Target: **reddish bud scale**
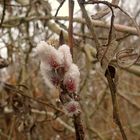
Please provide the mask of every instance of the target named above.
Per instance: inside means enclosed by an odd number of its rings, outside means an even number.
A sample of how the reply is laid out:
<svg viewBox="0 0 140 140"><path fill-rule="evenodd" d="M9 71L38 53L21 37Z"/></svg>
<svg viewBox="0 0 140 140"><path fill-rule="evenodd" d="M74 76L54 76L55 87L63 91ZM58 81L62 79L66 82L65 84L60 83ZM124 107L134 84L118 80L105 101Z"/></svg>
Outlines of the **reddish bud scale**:
<svg viewBox="0 0 140 140"><path fill-rule="evenodd" d="M78 115L76 114L80 113L80 106L78 102L73 100L64 105L66 112L69 116Z"/></svg>
<svg viewBox="0 0 140 140"><path fill-rule="evenodd" d="M60 81L60 78L57 76L53 76L52 78L51 76L51 82L54 83L52 84L56 86L59 85Z"/></svg>
<svg viewBox="0 0 140 140"><path fill-rule="evenodd" d="M73 79L71 78L67 80L66 85L66 89L71 93L75 92L76 90L76 85Z"/></svg>
<svg viewBox="0 0 140 140"><path fill-rule="evenodd" d="M51 67L53 68L57 68L61 65L57 63L56 58L55 58L52 56L50 56L49 60L48 60Z"/></svg>
<svg viewBox="0 0 140 140"><path fill-rule="evenodd" d="M70 106L67 110L69 112L75 112L77 108L74 104Z"/></svg>

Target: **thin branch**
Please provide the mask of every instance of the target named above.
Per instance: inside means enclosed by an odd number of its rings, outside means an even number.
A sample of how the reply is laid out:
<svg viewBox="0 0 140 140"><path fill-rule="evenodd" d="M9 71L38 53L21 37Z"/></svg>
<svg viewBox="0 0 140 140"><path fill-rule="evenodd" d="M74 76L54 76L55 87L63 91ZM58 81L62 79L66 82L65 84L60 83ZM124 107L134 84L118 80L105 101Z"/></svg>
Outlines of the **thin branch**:
<svg viewBox="0 0 140 140"><path fill-rule="evenodd" d="M34 98L30 96L23 93L23 91L18 89L14 86L7 83L1 82L0 80L0 83L3 87L5 90L9 90L16 93L21 95L26 98L30 99L42 104L47 106L51 108L64 114L64 112L60 109L56 107L52 104L46 102L42 100Z"/></svg>
<svg viewBox="0 0 140 140"><path fill-rule="evenodd" d="M137 23L136 22L130 15L117 5L111 3L107 1L97 1L91 0L87 2L84 2L84 4L93 4L97 3L95 4L99 3L97 4L103 3L101 4L109 5L115 8L117 8L131 19L135 26L137 30L137 32L140 38L140 29Z"/></svg>
<svg viewBox="0 0 140 140"><path fill-rule="evenodd" d="M47 115L52 116L50 117L55 117L54 113L52 112L45 111L41 111L36 109L31 109L31 112L36 114ZM74 128L69 125L61 119L58 117L55 119L57 121L66 128L73 133L75 132Z"/></svg>
<svg viewBox="0 0 140 140"><path fill-rule="evenodd" d="M68 31L69 39L69 46L71 51L72 57L73 55L73 48L74 44L73 35L73 16L74 6L74 2L73 0L69 0L69 27ZM77 140L83 140L85 139L85 135L82 122L81 121L81 115L80 113L76 115L73 115L73 121L75 129L76 139Z"/></svg>
<svg viewBox="0 0 140 140"><path fill-rule="evenodd" d="M113 132L117 132L115 133L119 132L119 129L118 128L114 129L111 128L111 129L103 132L100 134L104 136L108 134L112 134ZM140 126L140 122L135 122L137 123L131 124L131 127L135 128L133 127L139 127ZM125 130L130 128L130 125L126 125L122 127L124 128L122 129L126 129Z"/></svg>
<svg viewBox="0 0 140 140"><path fill-rule="evenodd" d="M114 19L115 17L113 9L110 3L108 2L97 1L93 1L92 4L100 4L100 3L105 5L109 7L108 8L111 10L112 16L111 17L111 21L110 28L108 36L108 44L107 42L106 46L109 46L110 42L111 44L112 37L112 33L114 26ZM86 4L88 3L83 3ZM90 4L89 2L88 4ZM106 51L107 53L107 50Z"/></svg>
<svg viewBox="0 0 140 140"><path fill-rule="evenodd" d="M105 138L100 134L102 133L99 133L96 129L92 127L93 128L88 128L89 130L90 131L98 136L95 137L97 137L101 140L105 140Z"/></svg>
<svg viewBox="0 0 140 140"><path fill-rule="evenodd" d="M109 7L106 8L104 8L100 10L94 15L91 16L92 18L96 20L96 19L100 19L107 15L108 13L109 15L110 9ZM120 0L112 0L112 2L110 3L117 5L118 5Z"/></svg>
<svg viewBox="0 0 140 140"><path fill-rule="evenodd" d="M7 8L8 7L12 7L10 6L15 7L29 7L31 5L29 4L25 5L21 5L13 4L6 3Z"/></svg>
<svg viewBox="0 0 140 140"><path fill-rule="evenodd" d="M100 106L103 102L107 94L106 89L107 91L108 86L106 86L106 87L103 91L102 96L100 100L95 106L94 108L95 108L92 113L91 112L90 118L93 117L94 114L96 113Z"/></svg>
<svg viewBox="0 0 140 140"><path fill-rule="evenodd" d="M87 26L89 29L94 39L97 50L98 50L99 47L100 49L100 43L97 36L95 31L94 26L91 21L88 15L84 5L83 4L82 2L81 4L81 0L78 0L78 3L80 7L83 14L83 16L85 19Z"/></svg>
<svg viewBox="0 0 140 140"><path fill-rule="evenodd" d="M137 109L140 110L140 106L133 100L126 95L121 93L122 92L118 92L119 96L120 96L125 100L131 105Z"/></svg>
<svg viewBox="0 0 140 140"><path fill-rule="evenodd" d="M73 43L74 45L73 38L73 17L74 5L74 1L73 0L69 0L69 27L68 32L69 36L68 34L69 38L69 45L71 52L71 53L73 57Z"/></svg>
<svg viewBox="0 0 140 140"><path fill-rule="evenodd" d="M10 136L6 134L1 130L3 129L0 129L0 135L3 136L8 139L10 138Z"/></svg>
<svg viewBox="0 0 140 140"><path fill-rule="evenodd" d="M56 14L55 12L55 17L56 17L60 9L63 5L65 1L66 0L61 1L61 2L58 8L57 9Z"/></svg>
<svg viewBox="0 0 140 140"><path fill-rule="evenodd" d="M1 20L0 25L1 28L5 17L6 7L6 0L3 0L3 8Z"/></svg>

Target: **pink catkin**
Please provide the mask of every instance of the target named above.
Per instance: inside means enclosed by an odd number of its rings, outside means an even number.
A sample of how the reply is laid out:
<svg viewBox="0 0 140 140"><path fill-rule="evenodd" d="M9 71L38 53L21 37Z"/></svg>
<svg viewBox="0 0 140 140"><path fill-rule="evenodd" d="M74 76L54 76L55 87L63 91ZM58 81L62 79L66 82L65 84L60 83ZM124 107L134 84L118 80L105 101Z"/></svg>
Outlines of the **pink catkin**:
<svg viewBox="0 0 140 140"><path fill-rule="evenodd" d="M72 64L67 72L65 73L64 78L63 84L64 84L69 93L73 93L77 92L79 84L80 78L80 73L78 67L76 66L78 65Z"/></svg>
<svg viewBox="0 0 140 140"><path fill-rule="evenodd" d="M43 64L45 63L41 63L41 68L40 66L41 72L41 73L47 86L51 87L49 88L54 88L54 86L58 86L60 82L61 77L57 74L57 72L50 67L49 67L45 65Z"/></svg>
<svg viewBox="0 0 140 140"><path fill-rule="evenodd" d="M43 77L45 83L48 87L52 89L53 87L54 89L54 86L51 80L52 74L52 70L49 66L43 65L45 64L41 62L40 68L42 77Z"/></svg>
<svg viewBox="0 0 140 140"><path fill-rule="evenodd" d="M69 93L76 93L79 85L80 77L80 73L78 68L77 65L73 64L72 61L72 57L70 51L69 46L65 45L60 46L58 50L56 49L52 46L43 41L41 41L37 46L37 52L40 58L41 62L41 72L46 83L47 84L53 87L59 85L60 82L63 81L63 83Z"/></svg>
<svg viewBox="0 0 140 140"><path fill-rule="evenodd" d="M71 101L65 104L64 105L64 109L65 109L68 116L78 115L76 114L80 113L80 106L78 102L73 100L71 100Z"/></svg>
<svg viewBox="0 0 140 140"><path fill-rule="evenodd" d="M72 63L72 56L70 52L70 49L68 45L64 44L65 45L60 46L58 50L59 51L63 54L64 66L65 71L67 71Z"/></svg>
<svg viewBox="0 0 140 140"><path fill-rule="evenodd" d="M63 57L61 52L60 52L52 46L47 43L43 41L41 41L37 46L37 53L39 56L42 62L43 63L47 65L50 65L50 67L55 68L56 68L60 67L63 63Z"/></svg>

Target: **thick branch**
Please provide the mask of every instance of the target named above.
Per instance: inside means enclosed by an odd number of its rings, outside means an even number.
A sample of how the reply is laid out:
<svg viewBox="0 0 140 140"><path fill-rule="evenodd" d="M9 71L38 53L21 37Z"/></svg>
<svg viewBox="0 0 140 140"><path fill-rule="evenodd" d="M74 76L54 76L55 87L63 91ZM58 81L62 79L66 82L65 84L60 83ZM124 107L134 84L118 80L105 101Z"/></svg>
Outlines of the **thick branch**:
<svg viewBox="0 0 140 140"><path fill-rule="evenodd" d="M120 130L123 140L127 140L127 138L124 130L119 116L118 107L117 101L116 90L116 86L111 76L109 69L107 69L106 73L106 77L108 81L109 86L111 94L113 107L113 117L114 121L118 126Z"/></svg>
<svg viewBox="0 0 140 140"><path fill-rule="evenodd" d="M68 21L69 19L69 17L65 16L66 17L60 16L56 16L58 17L52 16L39 16L37 17L27 17L25 18L21 17L11 18L10 20L6 20L2 25L3 28L9 28L18 26L20 21L22 21L22 23L27 22L38 20L51 20L51 19L55 20L59 20ZM114 26L115 30L119 32L128 33L133 35L137 35L138 37L137 29L135 27L125 26L127 25L114 24ZM92 20L92 22L95 27L99 27L108 29L110 28L110 24L107 23L103 21L97 20ZM80 18L73 18L73 22L81 23L86 24L85 20Z"/></svg>

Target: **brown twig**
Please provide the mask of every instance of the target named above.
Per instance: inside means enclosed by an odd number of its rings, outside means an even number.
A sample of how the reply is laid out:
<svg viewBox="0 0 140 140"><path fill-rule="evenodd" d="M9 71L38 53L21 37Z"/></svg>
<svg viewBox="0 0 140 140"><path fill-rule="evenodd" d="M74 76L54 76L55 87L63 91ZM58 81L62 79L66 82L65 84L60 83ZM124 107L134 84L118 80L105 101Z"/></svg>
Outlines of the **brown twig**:
<svg viewBox="0 0 140 140"><path fill-rule="evenodd" d="M111 76L109 69L107 69L106 72L106 77L108 81L110 90L111 92L112 101L113 107L113 118L115 122L118 126L122 135L123 140L127 140L127 138L124 130L120 120L118 109L117 101L116 90L116 86L114 82L112 77Z"/></svg>
<svg viewBox="0 0 140 140"><path fill-rule="evenodd" d="M39 103L43 104L51 108L64 114L64 112L60 109L56 107L52 104L46 102L42 100L34 98L28 95L24 94L24 92L23 91L16 88L16 86L6 83L0 81L0 83L6 91L8 90L9 92L9 90L15 93L22 95L22 96L35 101Z"/></svg>
<svg viewBox="0 0 140 140"><path fill-rule="evenodd" d="M74 43L73 38L73 15L74 5L74 1L73 0L69 0L69 27L68 31L69 43L70 50L72 55L73 55L73 47Z"/></svg>
<svg viewBox="0 0 140 140"><path fill-rule="evenodd" d="M65 42L63 34L63 33L62 29L59 36L59 46L63 45Z"/></svg>
<svg viewBox="0 0 140 140"><path fill-rule="evenodd" d="M81 29L83 42L85 45L86 41L85 30L85 24L82 23L81 25ZM83 18L83 14L82 12L82 16Z"/></svg>
<svg viewBox="0 0 140 140"><path fill-rule="evenodd" d="M60 9L63 5L65 1L66 0L63 0L60 4L58 8L57 9L56 14L55 12L55 17L56 17Z"/></svg>
<svg viewBox="0 0 140 140"><path fill-rule="evenodd" d="M87 2L84 2L84 4L96 4L94 3L99 4L101 3L106 5L110 5L110 7L112 7L117 8L131 19L135 26L137 30L137 32L140 38L140 29L138 25L134 19L126 12L120 7L117 5L111 3L107 1L97 1L91 0Z"/></svg>
<svg viewBox="0 0 140 140"><path fill-rule="evenodd" d="M102 62L106 63L103 61L103 58L104 60L106 56L108 51L109 51L110 47L113 47L109 44L111 44L112 40L116 40L114 29L114 19L115 17L113 9L109 2L105 3L107 2L103 3L105 2L102 3L102 1L96 1L98 2L95 1L94 0L92 4L101 4L99 3L104 4L110 8L112 14L111 18L111 22L108 36L108 40L107 44L103 45L107 47L106 48L104 52L100 61L102 65ZM108 63L109 65L109 60Z"/></svg>
<svg viewBox="0 0 140 140"><path fill-rule="evenodd" d="M82 2L81 4L81 0L78 0L78 3L80 7L83 14L83 16L85 19L87 26L89 29L94 39L96 45L97 51L100 46L100 43L96 34L95 29L94 31L94 26L91 21L88 15L84 5L83 4Z"/></svg>
<svg viewBox="0 0 140 140"><path fill-rule="evenodd" d="M115 122L118 126L122 135L123 140L127 140L127 138L122 126L118 112L117 102L116 93L116 87L114 82L111 76L111 74L109 70L109 68L107 68L106 73L106 75L105 75L108 81L111 93L113 108L113 118ZM111 24L109 33L107 47L106 52L108 48L112 39L112 32L114 19L114 15L113 10L110 4L111 3L106 2L108 3L104 2L106 3L103 2L103 4L106 4L111 9L112 13ZM92 3L88 3L87 1L87 4L102 3L101 1L92 1ZM83 5L82 8L85 9L83 4L84 4L86 3L83 3L79 5ZM88 20L86 18L85 20L90 21L89 17ZM81 12L85 12L87 11L83 11ZM90 29L92 29L91 26ZM87 25L88 27L88 24Z"/></svg>
<svg viewBox="0 0 140 140"><path fill-rule="evenodd" d="M53 28L53 26L55 26L57 25L48 20L59 20L68 21L69 19L69 17L67 16L56 16L58 17L50 16L40 16L36 17L35 15L35 17L31 16L32 17L18 17L14 18L16 17L9 19L11 20L5 20L7 21L3 22L2 26L3 28L7 28L16 27L20 25L21 24L19 24L21 20L23 25L24 23L33 21L38 20L45 20L49 22L51 22ZM138 36L138 33L136 28L134 27L132 27L124 25L118 24L114 24L114 27L116 31L125 33L129 33L130 35L134 35ZM110 28L110 24L107 23L103 21L97 20L92 20L93 27L98 27L108 29ZM73 18L73 22L80 23L87 24L87 23L84 19L80 18ZM11 23L15 23L16 20L17 22L18 23L14 24ZM56 33L60 34L60 30L59 32Z"/></svg>
<svg viewBox="0 0 140 140"><path fill-rule="evenodd" d="M0 25L1 28L5 17L6 5L6 0L3 0L3 8L1 20Z"/></svg>
<svg viewBox="0 0 140 140"><path fill-rule="evenodd" d="M76 135L76 140L84 140L85 138L84 134L83 127L81 120L81 118L80 114L76 116L74 114L73 119L75 129L76 133L75 131Z"/></svg>
<svg viewBox="0 0 140 140"><path fill-rule="evenodd" d="M111 10L112 16L111 17L111 21L110 28L108 36L108 44L107 42L106 46L109 46L110 42L111 44L112 37L112 33L114 26L114 19L115 17L113 9L111 3L104 1L92 1L92 4L99 4L100 4L100 3L105 5L109 7L108 8ZM90 2L88 3L89 2L85 3L83 4L91 4Z"/></svg>
<svg viewBox="0 0 140 140"><path fill-rule="evenodd" d="M72 56L73 56L73 48L74 44L73 33L73 16L74 6L74 2L73 0L69 0L69 26L68 33L69 37L68 35L69 39L69 45ZM76 115L73 115L73 121L75 129L76 139L77 140L84 140L85 138L85 136L83 126L81 120L81 115L80 113Z"/></svg>

